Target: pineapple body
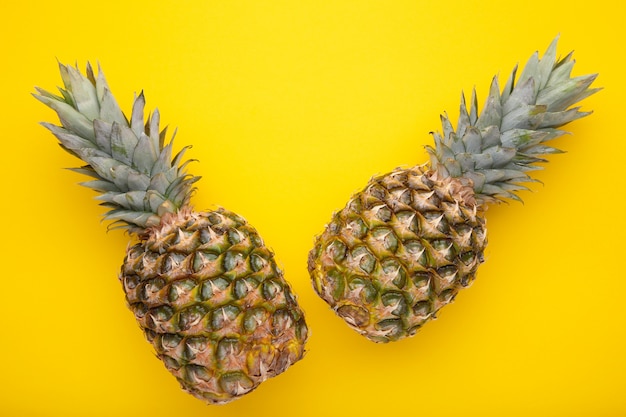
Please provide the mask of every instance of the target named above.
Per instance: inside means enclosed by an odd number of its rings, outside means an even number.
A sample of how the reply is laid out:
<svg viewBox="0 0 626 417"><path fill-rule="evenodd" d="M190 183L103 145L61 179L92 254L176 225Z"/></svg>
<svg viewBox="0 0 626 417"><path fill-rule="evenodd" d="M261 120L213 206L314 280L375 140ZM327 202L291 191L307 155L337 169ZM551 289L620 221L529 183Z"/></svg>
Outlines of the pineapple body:
<svg viewBox="0 0 626 417"><path fill-rule="evenodd" d="M267 378L280 374L303 356L307 333L304 315L276 264L273 254L264 244L257 232L239 216L224 209L206 212L195 212L185 209L174 215L165 216L159 226L149 229L140 241L128 249L120 277L128 304L142 329L169 371L177 378L184 390L209 403L225 403L251 391Z"/></svg>
<svg viewBox="0 0 626 417"><path fill-rule="evenodd" d="M493 79L484 108L479 115L475 91L468 106L463 95L456 129L445 114L441 117L443 133L433 132L434 146L426 148L431 158L426 166L396 171L375 178L349 201L345 208L334 215L324 231L317 239L309 257L309 269L314 289L351 327L375 342L398 340L412 335L442 307L452 301L459 290L472 282L483 259L486 240L484 213L489 204L509 199L521 201L518 192L527 188L522 184L533 181L528 172L538 169L544 155L562 152L546 143L566 133L559 127L590 114L573 105L599 90L590 87L597 75L570 77L574 62L569 54L561 59L556 59L556 38L540 60L538 53L533 54L516 81L516 67L501 91L497 76Z"/></svg>
<svg viewBox="0 0 626 417"><path fill-rule="evenodd" d="M373 178L362 191L354 195L343 209L335 214L323 233L318 237L309 257L309 269L315 291L353 328L374 342L388 342L412 335L425 323L434 317L439 309L453 300L459 290L470 285L483 258L486 241L485 221L477 207L472 188L458 179L438 178L437 173L419 166L408 169L398 169L386 175Z"/></svg>

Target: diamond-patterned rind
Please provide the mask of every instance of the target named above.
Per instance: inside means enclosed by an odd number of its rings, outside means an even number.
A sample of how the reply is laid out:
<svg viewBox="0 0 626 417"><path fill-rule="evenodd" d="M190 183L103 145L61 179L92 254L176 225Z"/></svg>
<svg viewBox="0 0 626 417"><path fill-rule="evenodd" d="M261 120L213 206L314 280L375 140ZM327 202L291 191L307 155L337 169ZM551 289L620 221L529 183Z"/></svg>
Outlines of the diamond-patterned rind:
<svg viewBox="0 0 626 417"><path fill-rule="evenodd" d="M324 232L317 239L316 244L309 257L309 269L315 291L354 329L376 342L388 342L412 335L425 323L433 318L439 309L453 300L459 289L469 286L474 279L486 245L486 233L485 222L472 197L471 187L456 179L443 179L421 167L401 169L372 179L364 190L354 195L344 209L336 213Z"/></svg>
<svg viewBox="0 0 626 417"><path fill-rule="evenodd" d="M212 212L198 213L188 210L166 217L160 227L149 229L143 240L128 249L120 277L130 309L167 368L191 394L210 403L224 403L251 391L267 378L280 374L302 357L308 332L303 313L275 261L272 253L263 243L257 232L240 217L222 208Z"/></svg>

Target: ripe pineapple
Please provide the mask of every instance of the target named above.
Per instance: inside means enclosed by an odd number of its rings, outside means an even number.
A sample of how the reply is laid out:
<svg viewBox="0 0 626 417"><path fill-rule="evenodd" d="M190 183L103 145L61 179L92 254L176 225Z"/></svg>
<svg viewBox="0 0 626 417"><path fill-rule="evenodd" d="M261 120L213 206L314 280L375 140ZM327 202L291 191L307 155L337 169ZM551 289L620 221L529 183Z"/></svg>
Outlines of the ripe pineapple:
<svg viewBox="0 0 626 417"><path fill-rule="evenodd" d="M62 126L43 123L58 139L62 148L88 164L74 170L93 178L82 184L99 192L102 205L110 209L104 217L115 222L112 226L127 228L136 240L127 250L119 277L129 306L146 336L167 368L178 380L184 390L209 403L226 403L251 391L267 378L277 375L302 358L307 337L307 328L303 313L275 261L273 253L266 247L255 229L239 216L222 208L205 212L195 212L189 204L193 184L200 178L186 174L187 161L182 163L185 148L172 159L172 141L165 143L166 129L159 131L159 114L156 110L144 123L144 93L134 99L130 121L125 117L110 91L102 72L96 76L88 63L85 76L77 68L59 65L64 86L59 97L39 88L35 97L57 112Z"/></svg>
<svg viewBox="0 0 626 417"><path fill-rule="evenodd" d="M374 342L388 342L414 335L419 328L434 317L440 308L453 301L459 290L470 285L475 278L487 243L484 212L488 204L510 199L520 200L517 192L526 188L521 183L533 181L527 172L537 169L536 163L543 162L542 155L560 152L544 143L565 133L559 127L589 114L571 106L598 90L590 87L597 75L570 78L573 65L570 54L556 61L556 38L540 60L536 52L529 60L517 82L515 68L501 93L496 76L493 80L484 109L478 116L475 90L468 110L463 96L456 131L447 116L441 116L443 133L434 133L435 146L426 148L431 158L428 164L407 169L400 169L372 178L364 189L353 196L342 210L335 213L322 234L318 236L309 256L309 269L314 289L348 325Z"/></svg>

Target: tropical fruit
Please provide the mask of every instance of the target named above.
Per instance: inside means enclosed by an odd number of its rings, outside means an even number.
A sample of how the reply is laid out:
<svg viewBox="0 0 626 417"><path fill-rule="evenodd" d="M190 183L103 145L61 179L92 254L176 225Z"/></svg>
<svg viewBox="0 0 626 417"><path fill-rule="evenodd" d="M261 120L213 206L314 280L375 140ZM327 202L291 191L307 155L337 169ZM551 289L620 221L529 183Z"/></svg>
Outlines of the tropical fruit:
<svg viewBox="0 0 626 417"><path fill-rule="evenodd" d="M543 155L561 152L545 143L566 133L559 127L589 114L572 106L598 90L590 87L597 75L572 77L572 54L556 60L556 38L541 59L536 52L529 60L517 81L515 67L501 92L497 76L493 80L485 106L479 116L475 90L468 108L463 95L456 130L446 115L441 117L443 133L434 133L434 147L427 147L431 160L426 164L406 169L400 169L372 178L366 186L352 197L343 209L335 213L323 232L318 236L310 253L308 267L315 290L350 327L375 342L395 341L413 335L443 307L453 301L459 291L474 282L479 265L483 263L486 244L485 210L488 204L510 199L521 200L517 192L526 189L523 183L533 181L528 172L539 168L536 163L544 162Z"/></svg>
<svg viewBox="0 0 626 417"><path fill-rule="evenodd" d="M159 130L159 112L155 111L144 121L145 99L143 93L135 97L130 118L126 118L110 91L102 71L96 75L89 64L84 75L75 67L59 65L64 86L59 97L39 88L35 97L58 113L61 126L43 123L57 138L62 148L87 164L74 170L92 179L81 184L99 192L97 199L109 209L103 218L114 221L112 227L127 228L134 240L128 247L119 277L129 307L159 357L185 390L208 403L226 403L251 391L266 379L279 374L303 357L308 332L303 312L270 251L254 228L238 215L223 208L197 212L189 204L193 186L199 178L186 173L187 161L182 161L186 148L173 157L173 140L166 141L166 129Z"/></svg>

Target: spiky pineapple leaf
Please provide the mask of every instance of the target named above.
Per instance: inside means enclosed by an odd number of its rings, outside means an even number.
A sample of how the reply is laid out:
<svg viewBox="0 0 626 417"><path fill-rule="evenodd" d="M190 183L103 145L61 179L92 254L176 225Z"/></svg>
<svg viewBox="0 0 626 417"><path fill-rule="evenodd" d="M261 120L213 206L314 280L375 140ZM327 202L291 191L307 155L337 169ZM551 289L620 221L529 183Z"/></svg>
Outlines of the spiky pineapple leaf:
<svg viewBox="0 0 626 417"><path fill-rule="evenodd" d="M110 209L103 218L115 221L114 225L134 229L141 229L158 223L163 214L176 211L187 204L193 191L193 185L199 178L185 173L188 162L182 159L187 146L172 159L173 137L167 143L166 136L167 129L159 130L160 115L157 109L144 121L145 97L142 92L134 98L130 120L125 116L111 92L101 68L96 76L88 63L84 75L78 69L58 63L63 84L60 97L38 87L34 97L55 111L62 125L58 126L48 123L42 123L58 140L63 149L85 162L85 166L72 170L94 178L81 184L100 193L99 200Z"/></svg>
<svg viewBox="0 0 626 417"><path fill-rule="evenodd" d="M472 180L478 200L482 202L499 201L507 198L522 201L517 192L527 188L520 184L534 181L527 173L540 168L537 164L545 161L541 156L562 152L544 143L567 133L559 128L591 113L572 106L601 89L591 87L598 74L570 77L574 62L570 53L558 61L556 57L557 37L552 42L541 59L537 52L532 55L524 67L517 81L515 80L518 69L515 65L502 91L499 86L498 77L493 78L485 105L479 115L475 89L468 106L463 94L461 98L460 112L456 131L445 114L441 118L443 135L437 132L433 133L434 147L427 147L430 157L431 166L446 176L465 177Z"/></svg>

